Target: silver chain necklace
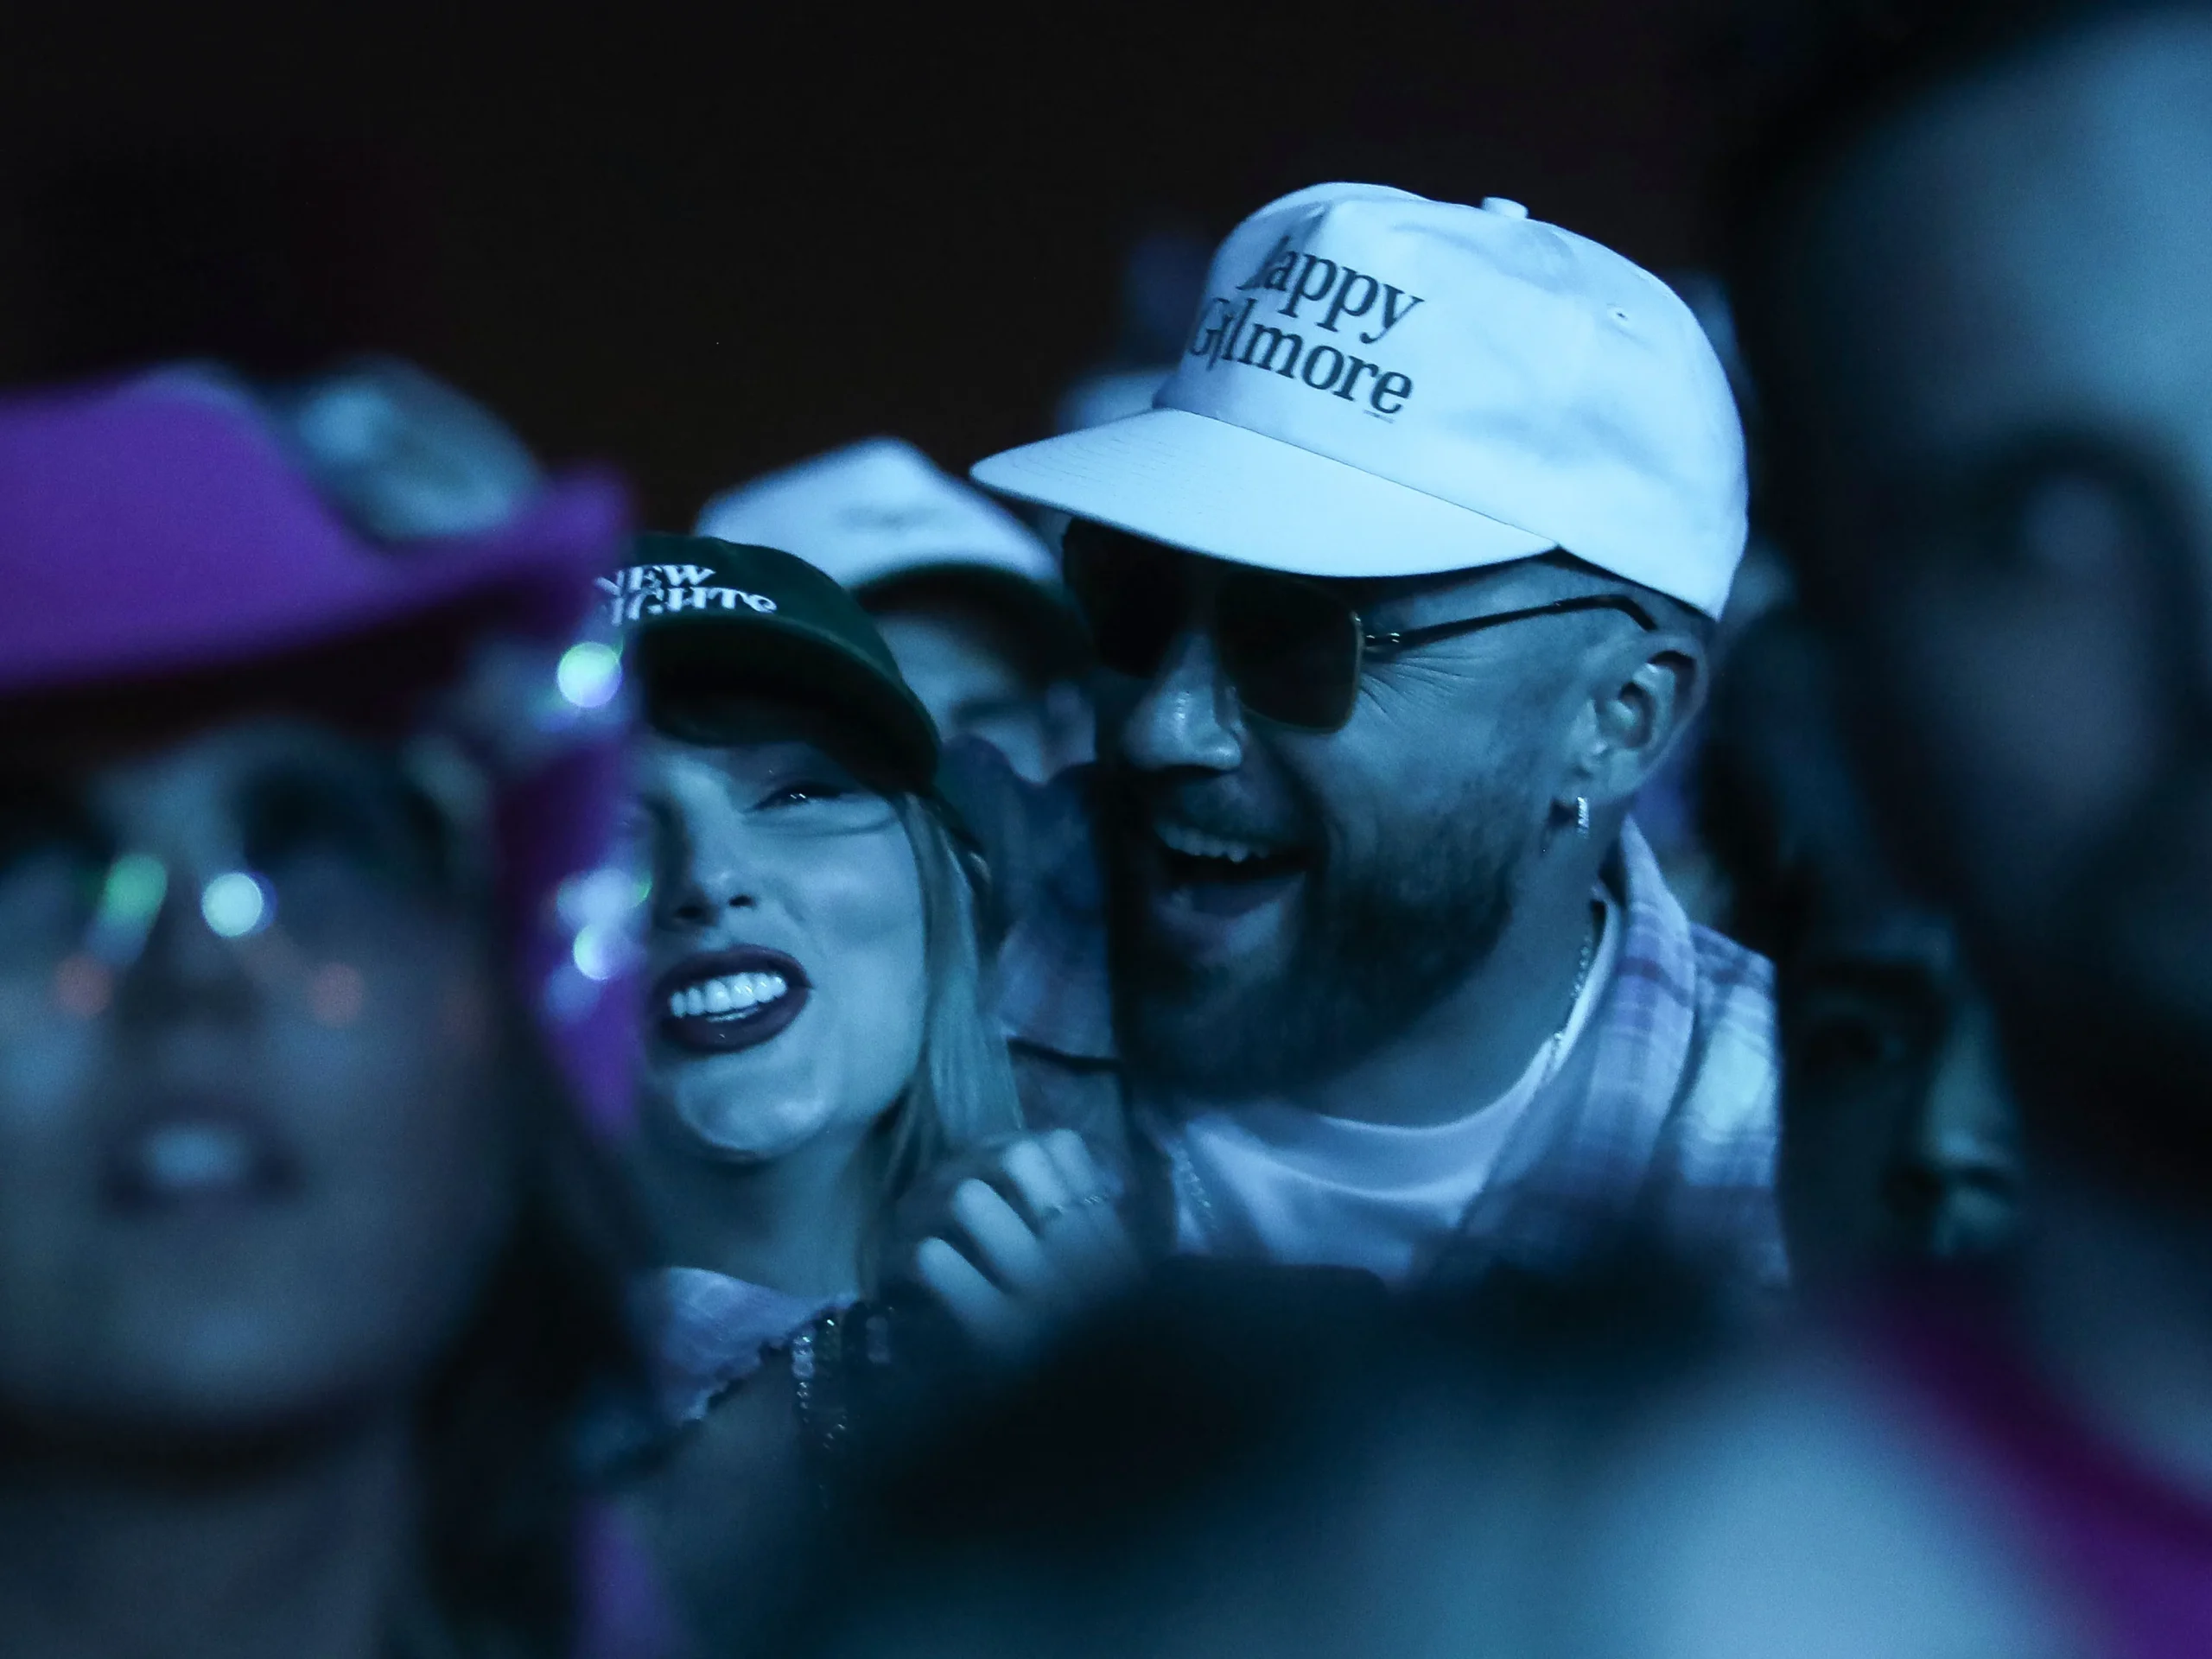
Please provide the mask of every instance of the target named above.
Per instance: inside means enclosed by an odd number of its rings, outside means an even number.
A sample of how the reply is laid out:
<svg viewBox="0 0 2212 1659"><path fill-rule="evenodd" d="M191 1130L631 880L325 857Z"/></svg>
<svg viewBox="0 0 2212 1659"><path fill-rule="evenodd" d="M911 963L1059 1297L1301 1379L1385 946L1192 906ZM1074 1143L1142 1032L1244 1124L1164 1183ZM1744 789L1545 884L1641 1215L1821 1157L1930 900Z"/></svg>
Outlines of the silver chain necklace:
<svg viewBox="0 0 2212 1659"><path fill-rule="evenodd" d="M1603 929L1605 913L1604 907L1593 899L1590 907L1589 925L1585 931L1574 986L1561 1022L1548 1041L1553 1051L1552 1062L1555 1065L1587 985Z"/></svg>

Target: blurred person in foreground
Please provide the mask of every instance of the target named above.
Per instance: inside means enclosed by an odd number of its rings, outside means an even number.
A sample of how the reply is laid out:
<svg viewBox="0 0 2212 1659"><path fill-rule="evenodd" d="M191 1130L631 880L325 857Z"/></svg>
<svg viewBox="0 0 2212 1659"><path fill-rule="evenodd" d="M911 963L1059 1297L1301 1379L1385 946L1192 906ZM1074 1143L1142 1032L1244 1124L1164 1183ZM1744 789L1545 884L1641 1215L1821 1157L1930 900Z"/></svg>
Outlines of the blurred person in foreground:
<svg viewBox="0 0 2212 1659"><path fill-rule="evenodd" d="M620 1129L633 1006L620 983L626 882L604 865L619 763L608 651L570 643L623 523L620 491L593 478L550 484L510 523L426 550L368 537L302 476L281 422L238 386L200 371L12 397L0 404L0 532L12 594L0 631L0 1622L11 1655L569 1655L595 1643L576 1460L586 1423L642 1385L621 1297L639 1249L593 1139Z"/></svg>
<svg viewBox="0 0 2212 1659"><path fill-rule="evenodd" d="M1732 932L1774 960L1784 1070L1777 1194L1795 1279L1807 1291L1837 1292L1914 1263L1986 1259L2008 1248L2018 1224L2023 1178L2018 1129L1986 999L1972 984L1953 929L1938 910L1906 892L1889 866L1847 766L1821 641L1787 610L1756 623L1735 646L1718 683L1702 762L1700 820L1727 878Z"/></svg>
<svg viewBox="0 0 2212 1659"><path fill-rule="evenodd" d="M2005 1271L1892 1292L1783 1361L1707 1399L1650 1458L1595 1573L1618 1616L1618 1650L1640 1655L1959 1654L2202 1655L2212 1640L2212 17L2202 6L2078 5L1937 16L1890 40L1762 151L1746 213L1738 298L1775 441L1776 475L1808 606L1828 635L1872 798L1912 868L1949 907L1996 1014L2033 1181L2024 1230Z"/></svg>
<svg viewBox="0 0 2212 1659"><path fill-rule="evenodd" d="M1071 513L1065 565L1102 658L1101 764L1038 794L969 770L957 782L1015 917L999 959L1000 1003L1033 1116L1119 1147L1135 1173L1129 1216L1154 1249L1371 1271L1395 1287L1497 1262L1566 1268L1630 1224L1745 1287L1774 1287L1786 1274L1771 1199L1776 1077L1769 965L1684 917L1629 817L1631 801L1704 697L1707 640L1745 542L1743 441L1722 370L1681 301L1627 260L1502 200L1459 207L1373 185L1337 184L1298 192L1254 213L1220 249L1180 366L1148 412L986 460L974 474L987 487ZM1020 1270L986 1249L967 1287L982 1303Z"/></svg>
<svg viewBox="0 0 2212 1659"><path fill-rule="evenodd" d="M1648 1411L1707 1359L1722 1322L1709 1300L1643 1258L1592 1264L1563 1280L1495 1274L1467 1301L1388 1297L1371 1276L1340 1272L1255 1277L1213 1262L1177 1262L1006 1396L963 1421L918 1459L879 1471L864 1515L862 1567L832 1560L777 1630L775 1651L800 1659L918 1659L918 1656L1330 1656L1332 1659L1555 1659L1573 1625L1576 1549L1588 1493Z"/></svg>
<svg viewBox="0 0 2212 1659"><path fill-rule="evenodd" d="M1091 715L1085 691L1088 645L1061 587L1055 557L1027 527L981 493L940 471L909 443L880 437L812 458L735 488L708 504L696 526L702 536L791 550L826 572L859 596L890 648L899 671L947 740L975 736L992 743L1022 777L1039 783L1091 755Z"/></svg>
<svg viewBox="0 0 2212 1659"><path fill-rule="evenodd" d="M898 1370L938 1362L928 1324L886 1298L882 1260L893 1211L949 1156L1015 1141L1021 1122L1005 1048L982 1003L981 871L935 791L938 735L866 612L826 574L788 552L699 537L645 535L606 586L647 717L634 760L631 831L652 873L639 1133L628 1153L639 1193L674 1264L653 1275L646 1300L671 1445L630 1500L702 1652L731 1651L854 1462L873 1459ZM1096 1282L1118 1278L1128 1248L1113 1232L1104 1179L1071 1134L1008 1150L1009 1200Z"/></svg>

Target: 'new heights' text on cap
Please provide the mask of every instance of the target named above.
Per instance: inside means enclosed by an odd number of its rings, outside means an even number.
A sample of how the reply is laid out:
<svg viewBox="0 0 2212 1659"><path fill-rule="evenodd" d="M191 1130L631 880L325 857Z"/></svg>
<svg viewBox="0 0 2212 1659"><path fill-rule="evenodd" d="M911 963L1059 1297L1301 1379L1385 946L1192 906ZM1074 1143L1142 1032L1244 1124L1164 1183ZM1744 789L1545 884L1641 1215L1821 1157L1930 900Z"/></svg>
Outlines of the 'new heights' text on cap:
<svg viewBox="0 0 2212 1659"><path fill-rule="evenodd" d="M646 533L633 538L626 564L601 582L609 620L625 636L645 686L649 715L658 695L673 688L730 690L785 698L829 709L852 722L893 766L906 786L925 791L932 787L939 738L929 713L905 681L877 627L852 595L818 568L789 552L696 536Z"/></svg>
<svg viewBox="0 0 2212 1659"><path fill-rule="evenodd" d="M1179 548L1236 562L1320 577L1419 575L1494 564L1559 550L1715 616L1723 606L1747 534L1743 433L1722 368L1691 312L1664 283L1616 253L1497 200L1478 207L1440 203L1386 187L1340 183L1316 186L1272 202L1235 230L1220 249L1180 363L1146 413L988 457L972 474L984 486Z"/></svg>
<svg viewBox="0 0 2212 1659"><path fill-rule="evenodd" d="M1049 549L1012 514L963 482L943 473L912 445L886 436L849 445L737 486L710 501L700 514L696 533L725 541L788 549L855 591L877 582L935 568L986 569L1050 585L1058 584L1058 570Z"/></svg>

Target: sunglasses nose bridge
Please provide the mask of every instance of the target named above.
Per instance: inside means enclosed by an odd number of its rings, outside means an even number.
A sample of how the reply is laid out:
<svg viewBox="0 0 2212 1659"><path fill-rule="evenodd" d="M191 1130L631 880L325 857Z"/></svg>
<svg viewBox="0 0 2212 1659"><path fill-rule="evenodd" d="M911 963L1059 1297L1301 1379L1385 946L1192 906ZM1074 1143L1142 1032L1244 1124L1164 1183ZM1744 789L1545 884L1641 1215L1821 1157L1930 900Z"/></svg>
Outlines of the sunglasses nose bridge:
<svg viewBox="0 0 2212 1659"><path fill-rule="evenodd" d="M1159 772L1191 768L1220 772L1236 770L1243 759L1243 710L1211 632L1190 617L1177 632L1158 668L1121 724L1120 746L1124 758L1140 770Z"/></svg>
<svg viewBox="0 0 2212 1659"><path fill-rule="evenodd" d="M1179 632L1202 632L1212 637L1217 626L1224 590L1231 573L1213 561L1192 559L1185 564L1176 601L1179 607Z"/></svg>

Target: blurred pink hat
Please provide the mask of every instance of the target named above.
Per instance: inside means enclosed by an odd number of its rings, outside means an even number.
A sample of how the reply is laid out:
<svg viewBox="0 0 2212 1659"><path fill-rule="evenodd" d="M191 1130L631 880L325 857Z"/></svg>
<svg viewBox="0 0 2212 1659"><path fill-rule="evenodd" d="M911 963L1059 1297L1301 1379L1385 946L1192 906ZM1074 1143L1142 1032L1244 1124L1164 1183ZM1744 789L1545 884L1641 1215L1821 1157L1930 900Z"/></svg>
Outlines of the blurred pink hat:
<svg viewBox="0 0 2212 1659"><path fill-rule="evenodd" d="M620 670L609 646L577 640L600 575L617 563L629 526L626 492L610 475L555 479L509 521L487 532L383 545L359 534L319 495L257 403L213 376L188 371L0 397L0 550L10 601L0 608L0 697L15 705L10 717L92 699L103 716L150 718L200 707L180 687L251 683L257 696L350 716L411 720L493 664L520 694L495 700L510 730L456 729L452 734L494 782L491 811L511 957L563 1069L599 1127L626 1115L635 997L609 936L617 875L606 866L622 723L610 708Z"/></svg>

